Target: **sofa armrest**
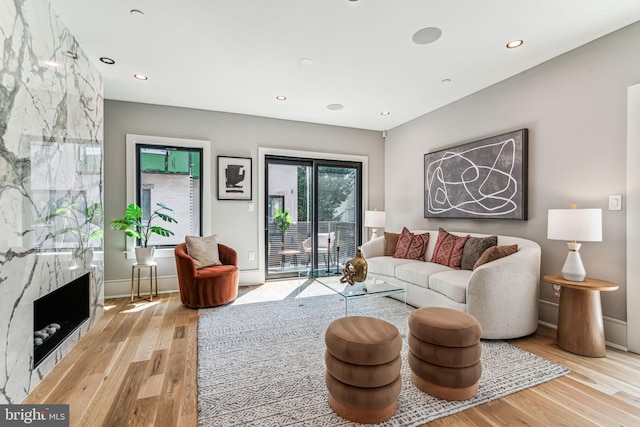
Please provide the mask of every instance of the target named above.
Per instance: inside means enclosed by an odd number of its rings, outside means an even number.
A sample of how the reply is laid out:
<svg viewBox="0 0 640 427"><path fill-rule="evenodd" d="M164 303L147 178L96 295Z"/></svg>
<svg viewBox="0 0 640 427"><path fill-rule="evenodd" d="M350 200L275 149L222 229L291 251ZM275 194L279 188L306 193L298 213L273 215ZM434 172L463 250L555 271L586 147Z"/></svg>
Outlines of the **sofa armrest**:
<svg viewBox="0 0 640 427"><path fill-rule="evenodd" d="M539 246L535 244L521 249L514 254L480 266L471 275L467 289L467 312L478 319L483 327L483 338L489 339L504 338L513 338L532 334L538 327L538 300L540 277L540 267L541 251Z"/></svg>
<svg viewBox="0 0 640 427"><path fill-rule="evenodd" d="M361 246L361 252L365 258L371 258L375 257L384 256L384 236L380 236L369 241L365 243Z"/></svg>

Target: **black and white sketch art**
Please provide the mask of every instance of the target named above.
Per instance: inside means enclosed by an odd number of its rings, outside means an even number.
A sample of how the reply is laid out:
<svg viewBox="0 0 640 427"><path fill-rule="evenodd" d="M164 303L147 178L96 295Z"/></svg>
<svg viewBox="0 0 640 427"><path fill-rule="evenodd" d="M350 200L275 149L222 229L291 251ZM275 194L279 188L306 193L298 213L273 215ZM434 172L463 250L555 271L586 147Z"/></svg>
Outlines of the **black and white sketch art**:
<svg viewBox="0 0 640 427"><path fill-rule="evenodd" d="M425 187L424 214L425 218L463 218L512 219L527 220L527 129L519 130L427 154L424 155Z"/></svg>
<svg viewBox="0 0 640 427"><path fill-rule="evenodd" d="M227 199L232 200L251 200L251 166L252 158L230 157L218 156L218 199L223 200Z"/></svg>

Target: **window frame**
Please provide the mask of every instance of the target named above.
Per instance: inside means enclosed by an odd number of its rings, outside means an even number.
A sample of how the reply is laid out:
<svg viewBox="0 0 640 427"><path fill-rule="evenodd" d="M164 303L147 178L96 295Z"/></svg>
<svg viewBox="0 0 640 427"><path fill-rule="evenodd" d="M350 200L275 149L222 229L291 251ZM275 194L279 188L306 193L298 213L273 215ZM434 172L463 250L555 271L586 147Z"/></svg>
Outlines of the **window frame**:
<svg viewBox="0 0 640 427"><path fill-rule="evenodd" d="M210 224L211 212L211 144L209 140L200 140L132 134L126 134L126 199L125 206L138 200L137 189L138 185L137 166L137 145L154 145L166 147L195 148L202 150L202 168L201 173L202 187L201 220L203 237L212 233ZM174 245L156 248L155 258L168 258L174 256ZM135 238L126 237L125 252L127 259L135 259L134 249L136 244Z"/></svg>

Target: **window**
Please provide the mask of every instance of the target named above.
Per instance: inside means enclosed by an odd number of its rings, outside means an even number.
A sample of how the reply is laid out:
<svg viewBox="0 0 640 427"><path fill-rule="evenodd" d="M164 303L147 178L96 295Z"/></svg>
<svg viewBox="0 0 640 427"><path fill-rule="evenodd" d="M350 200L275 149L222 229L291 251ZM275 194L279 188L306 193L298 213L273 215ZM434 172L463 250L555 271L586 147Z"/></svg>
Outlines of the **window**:
<svg viewBox="0 0 640 427"><path fill-rule="evenodd" d="M174 236L166 237L153 234L149 239L149 245L160 246L175 245L183 241L186 235L202 235L201 225L202 221L202 182L200 174L202 167L202 149L173 146L165 146L136 144L137 173L137 204L143 208L143 220L148 220L150 216L155 210L160 208L159 203L164 204L175 211L170 214L178 223L163 224L159 218L153 222L174 232Z"/></svg>
<svg viewBox="0 0 640 427"><path fill-rule="evenodd" d="M164 204L175 211L169 214L177 220L177 224L164 222L159 219L154 220L154 225L162 226L174 232L174 236L166 237L151 235L148 244L160 247L172 247L184 241L185 235L206 235L209 231L208 222L202 219L210 217L209 209L210 191L208 172L210 163L209 142L168 138L133 135L127 135L127 178L128 182L127 203L136 202L143 210L143 220L148 220L150 214L159 208L158 203ZM137 243L131 239L127 244L127 249L131 250ZM166 256L172 256L169 252Z"/></svg>

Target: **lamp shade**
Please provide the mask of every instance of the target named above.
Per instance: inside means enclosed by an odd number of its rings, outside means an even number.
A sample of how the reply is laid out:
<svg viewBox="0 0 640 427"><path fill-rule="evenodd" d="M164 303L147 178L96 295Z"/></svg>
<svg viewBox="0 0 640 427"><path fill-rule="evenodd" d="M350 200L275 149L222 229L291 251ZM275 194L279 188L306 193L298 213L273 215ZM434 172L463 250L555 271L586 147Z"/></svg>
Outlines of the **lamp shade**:
<svg viewBox="0 0 640 427"><path fill-rule="evenodd" d="M386 219L386 214L384 211L380 211L374 210L376 211L365 211L364 222L365 227L376 228L384 228Z"/></svg>
<svg viewBox="0 0 640 427"><path fill-rule="evenodd" d="M576 241L602 241L602 209L548 209L548 223L547 238L553 240Z"/></svg>

